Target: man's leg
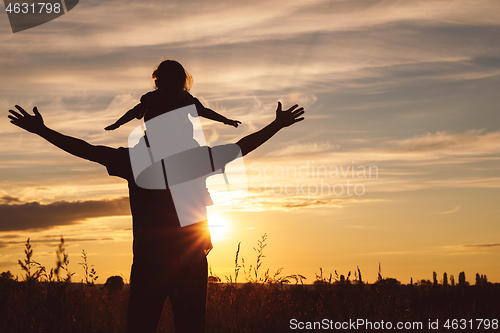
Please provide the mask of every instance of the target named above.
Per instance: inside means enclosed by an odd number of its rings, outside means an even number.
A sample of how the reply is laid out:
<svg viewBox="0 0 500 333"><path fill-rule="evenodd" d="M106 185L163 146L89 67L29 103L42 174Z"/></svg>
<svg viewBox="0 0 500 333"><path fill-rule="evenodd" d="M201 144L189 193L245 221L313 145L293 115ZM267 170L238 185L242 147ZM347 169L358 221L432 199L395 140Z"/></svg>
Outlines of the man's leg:
<svg viewBox="0 0 500 333"><path fill-rule="evenodd" d="M208 268L206 256L202 260L191 265L181 266L177 278L176 285L169 294L174 318L175 329L176 333L201 333L205 332L205 318L207 290Z"/></svg>
<svg viewBox="0 0 500 333"><path fill-rule="evenodd" d="M130 286L130 294L127 318L127 333L148 333L156 331L162 312L167 295L167 290L164 278L164 272L165 268L160 265L134 262L132 266Z"/></svg>

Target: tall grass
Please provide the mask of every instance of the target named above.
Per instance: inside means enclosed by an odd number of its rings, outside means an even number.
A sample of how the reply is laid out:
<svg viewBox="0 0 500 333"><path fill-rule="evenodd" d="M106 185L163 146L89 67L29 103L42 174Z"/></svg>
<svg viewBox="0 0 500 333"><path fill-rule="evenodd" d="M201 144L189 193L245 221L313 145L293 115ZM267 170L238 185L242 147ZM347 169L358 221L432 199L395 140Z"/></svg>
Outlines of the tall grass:
<svg viewBox="0 0 500 333"><path fill-rule="evenodd" d="M128 294L125 290L121 293L111 294L105 289L88 288L87 285L70 283L74 273L69 270L69 257L65 252L64 241L62 237L56 251L56 267L48 270L39 263L33 260L33 250L29 238L25 245L25 259L18 262L23 272L21 281L5 274L0 275L0 332L48 332L52 333L65 332L125 332L126 308L128 300ZM87 282L94 282L97 277L92 267L88 273ZM87 263L86 252L83 263Z"/></svg>
<svg viewBox="0 0 500 333"><path fill-rule="evenodd" d="M226 276L226 283L220 283L221 279L210 270L207 303L207 332L288 332L291 319L315 322L326 318L335 321L344 321L360 319L375 321L419 321L426 323L431 320L488 318L492 319L500 317L500 285L489 283L484 275L476 275L476 285L468 285L463 272L459 274L459 284L436 283L426 280L405 285L394 279L384 278L379 264L378 280L370 285L362 280L359 266L354 272L354 277L351 281L351 271L346 275L335 273L325 274L321 268L312 284L304 284L305 277L299 274L283 276L281 267L273 274L263 270L267 235L263 235L255 247L256 261L246 270L244 259L240 257L241 242L236 249L234 276ZM105 288L94 285L98 273L89 263L87 253L83 250L81 263L85 276L85 283L71 283L72 273L69 268L69 257L65 254L63 238L56 250L57 263L55 268L48 270L34 259L33 249L29 239L26 243L25 258L19 262L22 272L21 278L14 278L10 272L0 273L0 332L54 332L126 332L126 311L128 300L128 286L108 280ZM167 301L158 332L172 332L173 325L171 308ZM237 283L243 269L245 283Z"/></svg>

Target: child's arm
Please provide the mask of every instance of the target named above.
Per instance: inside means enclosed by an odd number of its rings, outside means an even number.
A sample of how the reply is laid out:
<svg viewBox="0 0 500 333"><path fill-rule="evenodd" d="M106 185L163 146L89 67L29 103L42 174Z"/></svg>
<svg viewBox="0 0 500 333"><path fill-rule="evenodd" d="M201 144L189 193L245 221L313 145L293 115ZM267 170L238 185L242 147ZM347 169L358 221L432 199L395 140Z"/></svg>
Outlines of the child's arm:
<svg viewBox="0 0 500 333"><path fill-rule="evenodd" d="M241 122L236 120L232 120L225 117L212 110L205 107L204 107L199 115L205 118L224 123L224 124L229 125L236 127L240 124L241 124Z"/></svg>
<svg viewBox="0 0 500 333"><path fill-rule="evenodd" d="M120 127L120 126L129 122L135 118L137 118L140 113L140 107L142 110L142 108L141 104L139 104L132 109L128 111L120 118L113 124L106 127L105 130L109 131L110 130L114 130Z"/></svg>

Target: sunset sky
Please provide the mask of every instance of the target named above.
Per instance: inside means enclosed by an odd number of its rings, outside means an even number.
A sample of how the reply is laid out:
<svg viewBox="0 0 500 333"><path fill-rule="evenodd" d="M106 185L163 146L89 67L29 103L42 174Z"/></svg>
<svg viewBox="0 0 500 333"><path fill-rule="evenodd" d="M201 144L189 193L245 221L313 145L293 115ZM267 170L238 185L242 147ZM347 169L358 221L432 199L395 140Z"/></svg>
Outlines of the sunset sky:
<svg viewBox="0 0 500 333"><path fill-rule="evenodd" d="M132 259L132 237L127 182L108 175L104 167L72 156L9 123L7 113L16 103L30 110L37 105L48 127L91 143L116 147L127 146L127 137L141 122L136 120L112 132L103 131L154 86L150 73L163 58L177 59L195 79L191 92L206 106L243 123L238 129L205 119L201 120L207 142L234 142L271 122L279 100L287 107L297 103L306 108L306 120L279 133L268 142L244 158L249 188L245 198L220 215L211 217L214 248L208 257L213 273L222 278L234 273L234 258L239 241L246 266L255 265L257 241L267 232L268 238L263 267L273 273L283 266L283 275L303 274L311 284L322 267L324 274L346 274L360 268L364 281L375 282L380 262L383 276L396 278L403 283L432 278L432 271L456 276L463 270L472 284L476 273L485 274L492 283L500 281L500 2L492 0L460 1L190 1L111 1L81 0L73 10L52 22L13 34L5 11L0 16L0 108L5 116L0 124L0 270L22 276L16 261L24 256L24 244L29 236L34 247L34 259L50 268L55 266L55 252L60 236L64 236L74 282L83 279L80 254L85 249L103 284L110 275L121 275L128 281ZM227 203L227 196L213 191L214 200Z"/></svg>

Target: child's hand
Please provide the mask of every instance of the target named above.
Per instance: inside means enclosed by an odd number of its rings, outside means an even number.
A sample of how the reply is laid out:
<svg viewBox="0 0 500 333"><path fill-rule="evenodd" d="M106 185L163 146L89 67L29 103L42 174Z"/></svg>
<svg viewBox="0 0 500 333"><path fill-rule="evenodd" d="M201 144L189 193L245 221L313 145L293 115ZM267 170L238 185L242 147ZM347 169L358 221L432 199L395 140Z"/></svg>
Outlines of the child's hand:
<svg viewBox="0 0 500 333"><path fill-rule="evenodd" d="M241 123L240 121L227 119L228 120L224 122L224 124L234 126L236 129Z"/></svg>
<svg viewBox="0 0 500 333"><path fill-rule="evenodd" d="M106 127L105 126L105 130L110 131L110 130L114 130L120 127L120 125L115 124L111 124L113 125L110 125Z"/></svg>

